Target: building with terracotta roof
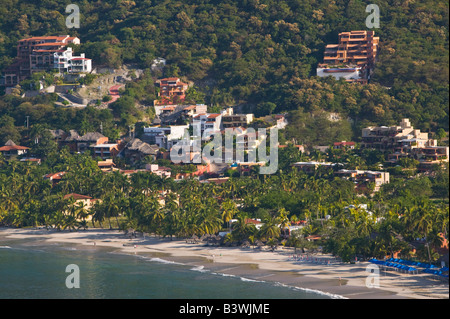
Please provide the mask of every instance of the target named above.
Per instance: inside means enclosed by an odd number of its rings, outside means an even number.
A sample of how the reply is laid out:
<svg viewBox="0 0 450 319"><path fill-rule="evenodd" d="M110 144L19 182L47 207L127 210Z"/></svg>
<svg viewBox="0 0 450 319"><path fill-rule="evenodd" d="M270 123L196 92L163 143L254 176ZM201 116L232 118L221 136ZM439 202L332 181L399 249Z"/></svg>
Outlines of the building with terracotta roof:
<svg viewBox="0 0 450 319"><path fill-rule="evenodd" d="M95 203L97 201L99 201L99 199L95 199L90 196L75 193L71 193L64 196L64 199L69 200L74 200L73 204L76 209L77 205L79 207L82 205L86 211L90 209ZM92 215L91 214L87 214L86 216L76 219L79 221L83 220L88 221L92 219ZM69 214L70 212L70 208L69 211L65 211L64 214Z"/></svg>
<svg viewBox="0 0 450 319"><path fill-rule="evenodd" d="M205 131L212 132L217 132L221 131L222 125L222 114L218 113L206 113L202 114L198 114L192 117L192 125L194 134L199 133L201 137Z"/></svg>
<svg viewBox="0 0 450 319"><path fill-rule="evenodd" d="M356 144L355 142L342 141L340 142L335 142L334 144L334 148L337 149L354 149Z"/></svg>
<svg viewBox="0 0 450 319"><path fill-rule="evenodd" d="M62 171L62 172L53 173L45 174L43 178L52 182L52 186L54 186L61 181L61 180L66 173L67 172Z"/></svg>
<svg viewBox="0 0 450 319"><path fill-rule="evenodd" d="M159 86L158 99L154 101L154 105L169 105L181 103L184 101L186 92L188 88L188 84L181 82L180 78L174 77L166 78L156 80L155 84Z"/></svg>
<svg viewBox="0 0 450 319"><path fill-rule="evenodd" d="M103 144L98 144L92 147L94 151L92 156L99 157L102 159L105 159L115 157L119 152L119 144L117 143L105 143Z"/></svg>
<svg viewBox="0 0 450 319"><path fill-rule="evenodd" d="M75 57L71 47L68 47L69 44L80 44L80 39L76 37L71 37L67 35L62 36L56 36L34 37L20 40L17 47L17 56L14 62L3 71L3 85L8 86L14 86L27 78L33 73L38 72L52 70L57 70L61 73L86 73L92 71L92 64L91 59L86 58L84 54Z"/></svg>
<svg viewBox="0 0 450 319"><path fill-rule="evenodd" d="M5 144L4 146L0 147L0 151L6 160L7 159L14 158L18 156L21 156L26 154L30 148L22 146L16 145L12 140L8 140Z"/></svg>

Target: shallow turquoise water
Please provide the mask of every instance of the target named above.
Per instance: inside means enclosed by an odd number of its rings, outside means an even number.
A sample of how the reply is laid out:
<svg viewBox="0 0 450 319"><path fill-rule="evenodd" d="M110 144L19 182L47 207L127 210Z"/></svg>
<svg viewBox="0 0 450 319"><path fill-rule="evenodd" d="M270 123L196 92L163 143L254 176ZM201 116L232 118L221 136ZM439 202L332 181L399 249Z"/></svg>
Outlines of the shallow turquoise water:
<svg viewBox="0 0 450 319"><path fill-rule="evenodd" d="M0 245L0 298L67 299L159 299L306 299L329 298L329 296L280 285L273 282L257 281L240 277L227 275L184 264L168 262L158 258L118 254L110 251L99 249L85 249L78 247L63 245L41 246L28 246L24 243L17 244L3 241ZM71 264L78 265L80 288L67 288L66 277L74 275L70 272L66 272L66 267Z"/></svg>

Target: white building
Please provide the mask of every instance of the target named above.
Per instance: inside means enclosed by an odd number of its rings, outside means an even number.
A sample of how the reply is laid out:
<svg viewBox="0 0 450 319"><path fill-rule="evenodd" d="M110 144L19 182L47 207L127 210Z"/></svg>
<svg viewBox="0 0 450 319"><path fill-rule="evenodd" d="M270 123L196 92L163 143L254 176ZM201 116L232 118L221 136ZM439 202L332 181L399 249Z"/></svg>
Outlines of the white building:
<svg viewBox="0 0 450 319"><path fill-rule="evenodd" d="M189 125L173 125L175 126L163 127L144 127L143 131L146 137L150 138L151 142L157 145L161 148L169 149L185 136L186 131L189 129Z"/></svg>
<svg viewBox="0 0 450 319"><path fill-rule="evenodd" d="M217 132L221 131L222 126L221 123L222 118L222 114L210 114L206 113L204 114L200 114L193 116L192 127L193 125L193 130L194 134L196 134L200 133L200 136L203 136L204 132L208 133Z"/></svg>
<svg viewBox="0 0 450 319"><path fill-rule="evenodd" d="M71 47L67 47L66 50L60 50L53 53L53 67L59 70L60 73L66 72L71 73L90 73L92 70L92 60L85 57L85 54L83 53L79 56L74 56L73 52Z"/></svg>
<svg viewBox="0 0 450 319"><path fill-rule="evenodd" d="M343 68L337 67L329 68L323 67L319 67L315 70L317 71L317 76L322 77L332 76L337 80L338 80L342 78L346 80L347 81L352 82L356 80L362 79L363 77L362 71L360 66L352 66Z"/></svg>

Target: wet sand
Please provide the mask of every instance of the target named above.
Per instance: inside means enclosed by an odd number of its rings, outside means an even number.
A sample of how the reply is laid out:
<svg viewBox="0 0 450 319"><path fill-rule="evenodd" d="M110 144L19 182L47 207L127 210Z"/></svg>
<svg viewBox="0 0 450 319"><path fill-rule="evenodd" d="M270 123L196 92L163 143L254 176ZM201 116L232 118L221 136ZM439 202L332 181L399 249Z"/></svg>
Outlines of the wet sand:
<svg viewBox="0 0 450 319"><path fill-rule="evenodd" d="M244 278L248 280L265 281L322 293L334 298L369 299L449 299L449 293L448 284L434 279L430 275L422 273L415 275L380 271L379 288L368 288L365 283L369 273L365 270L369 263L365 262L353 264L335 262L319 264L308 261L295 261L292 257L294 250L289 248L278 249L274 252L264 249L208 246L204 243L190 244L183 240L162 239L148 236L135 238L131 238L123 233L115 230L93 229L75 232L38 229L16 229L0 228L0 238L7 239L34 241L34 245L45 245L59 243L63 243L88 246L93 249L107 248L114 249L120 253L141 255L175 262L197 267L201 270ZM319 254L315 256L323 260L335 260L331 256Z"/></svg>

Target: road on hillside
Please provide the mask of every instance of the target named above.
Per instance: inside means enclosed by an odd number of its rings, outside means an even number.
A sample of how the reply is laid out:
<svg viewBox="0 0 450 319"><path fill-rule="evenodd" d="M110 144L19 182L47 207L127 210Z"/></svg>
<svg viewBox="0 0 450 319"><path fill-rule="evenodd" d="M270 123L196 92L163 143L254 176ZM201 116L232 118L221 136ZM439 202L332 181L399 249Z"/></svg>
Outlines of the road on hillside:
<svg viewBox="0 0 450 319"><path fill-rule="evenodd" d="M120 97L119 92L119 88L123 85L114 85L109 89L109 93L112 98L108 103L109 104L115 101Z"/></svg>

